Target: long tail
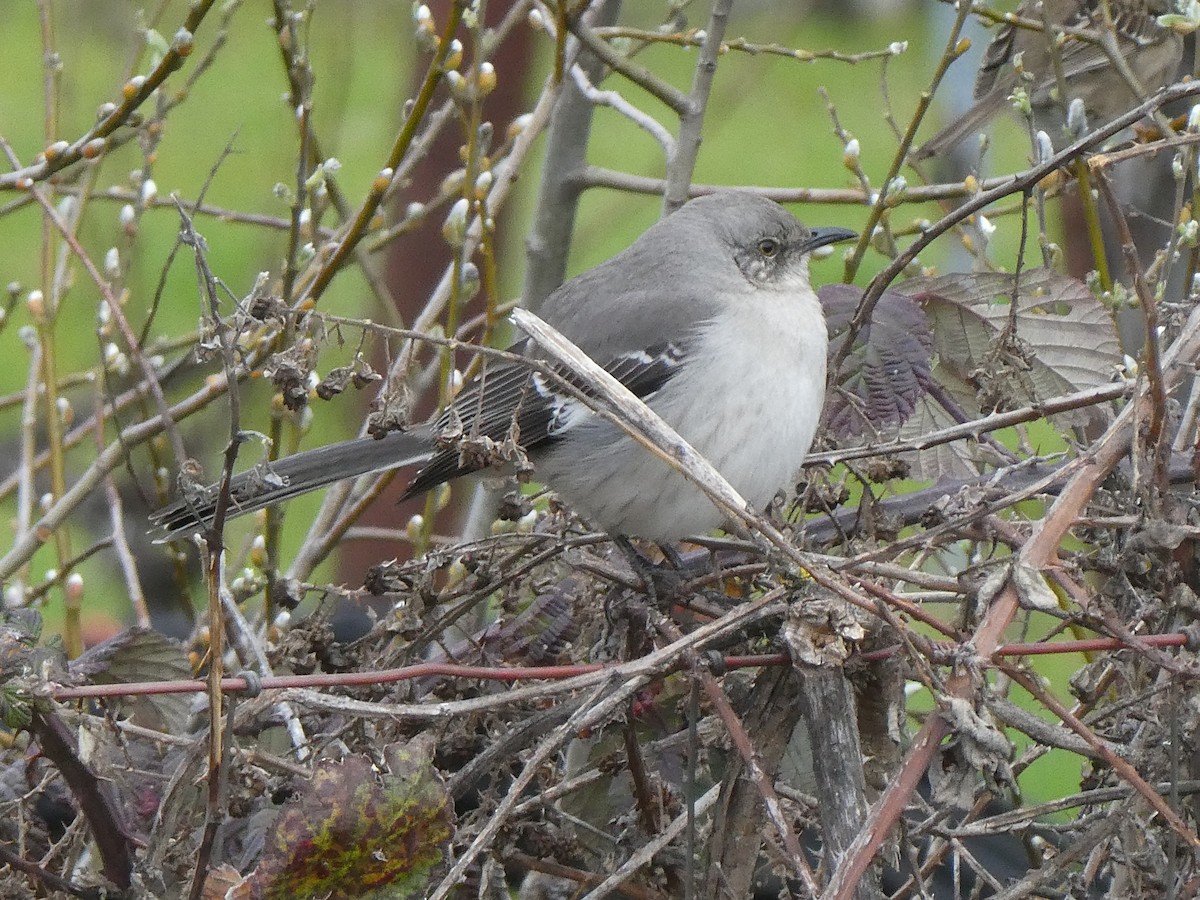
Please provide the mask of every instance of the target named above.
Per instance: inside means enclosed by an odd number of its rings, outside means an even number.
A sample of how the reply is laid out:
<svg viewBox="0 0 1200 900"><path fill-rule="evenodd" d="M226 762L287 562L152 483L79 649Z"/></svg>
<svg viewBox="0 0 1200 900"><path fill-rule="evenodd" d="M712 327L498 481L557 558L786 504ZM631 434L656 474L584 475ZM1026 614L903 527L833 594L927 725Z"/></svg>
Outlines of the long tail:
<svg viewBox="0 0 1200 900"><path fill-rule="evenodd" d="M911 155L918 161L945 154L970 135L981 130L984 125L990 120L1006 101L1005 92L993 90L979 100L959 118L945 127Z"/></svg>
<svg viewBox="0 0 1200 900"><path fill-rule="evenodd" d="M403 466L423 463L433 455L434 449L429 428L421 428L404 432L393 432L381 439L363 438L342 442L295 454L266 466L259 466L235 476L231 481L228 517L239 517L335 482ZM211 525L215 513L218 488L210 485L196 496L187 496L152 514L156 542L163 542L184 536Z"/></svg>

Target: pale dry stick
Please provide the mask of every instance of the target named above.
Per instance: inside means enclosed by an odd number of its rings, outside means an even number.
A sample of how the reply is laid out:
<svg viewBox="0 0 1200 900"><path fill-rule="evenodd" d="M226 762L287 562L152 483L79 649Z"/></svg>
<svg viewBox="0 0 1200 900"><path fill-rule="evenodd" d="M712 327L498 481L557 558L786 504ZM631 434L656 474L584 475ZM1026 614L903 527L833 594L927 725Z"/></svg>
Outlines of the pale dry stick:
<svg viewBox="0 0 1200 900"><path fill-rule="evenodd" d="M1054 559L1060 541L1088 499L1131 448L1140 405L1148 401L1145 389L1127 406L1089 452L1087 466L1077 470L1017 555L1016 565L1038 572ZM822 898L849 900L859 879L891 829L950 729L948 721L940 715L928 716L898 774L873 806L862 832L832 878ZM987 661L999 646L1006 627L1020 607L1020 594L1011 577L990 605L971 642L977 658ZM1200 353L1200 308L1193 313L1163 361L1163 375L1168 391L1177 386L1190 371ZM1140 780L1132 783L1173 830L1194 847L1200 847L1200 840L1159 795L1141 784ZM973 690L970 674L954 674L947 680L947 690L953 697L968 698Z"/></svg>
<svg viewBox="0 0 1200 900"><path fill-rule="evenodd" d="M637 871L651 862L654 856L662 851L684 830L688 822L688 812L684 811L677 816L653 839L649 841L628 859L610 876L583 896L582 900L598 900L611 895L614 890L635 875ZM694 803L694 812L696 816L703 815L714 805L720 794L721 784L712 787Z"/></svg>
<svg viewBox="0 0 1200 900"><path fill-rule="evenodd" d="M726 513L745 529L746 524L762 526L762 535L779 546L789 546L785 537L766 521L762 521L723 476L700 454L637 397L566 338L535 314L521 307L512 312L513 322L539 347L586 385L593 410L611 420L647 450L695 483ZM753 527L746 536L755 541Z"/></svg>
<svg viewBox="0 0 1200 900"><path fill-rule="evenodd" d="M750 507L714 467L638 398L567 339L533 313L517 307L512 315L515 324L552 358L567 369L577 384L586 385L586 393L579 396L593 411L609 419L652 454L696 484L729 519L733 527L752 542L767 556L781 556L794 570L803 572L850 603L871 613L878 611L875 602L860 596L837 580L834 573L818 556L798 550L770 521ZM911 604L906 604L903 611L939 627Z"/></svg>
<svg viewBox="0 0 1200 900"><path fill-rule="evenodd" d="M141 586L137 561L129 545L125 529L124 511L122 499L111 473L104 480L105 494L107 498L113 547L124 582L129 602L134 614L135 621L140 628L152 628L152 622L144 593ZM98 434L98 446L103 447L102 435Z"/></svg>
<svg viewBox="0 0 1200 900"><path fill-rule="evenodd" d="M1129 396L1135 388L1132 381L1121 381L1099 387L1085 389L1020 408L992 414L910 438L884 443L808 454L804 465L822 464L831 466L849 460L924 450L958 440L978 437L982 434L1064 412L1080 409Z"/></svg>
<svg viewBox="0 0 1200 900"><path fill-rule="evenodd" d="M731 50L742 51L752 56L763 55L781 56L800 62L811 62L821 58L853 64L879 59L886 59L898 54L891 48L851 54L831 49L817 51L792 48L777 44L764 44L751 42L742 36L722 42L720 49L722 55ZM652 31L626 26L595 27L592 32L601 39L626 38L643 43L667 43L683 47L701 47L703 42L700 29L692 28L685 32L665 32Z"/></svg>
<svg viewBox="0 0 1200 900"><path fill-rule="evenodd" d="M30 353L29 372L22 409L21 428L21 460L18 472L17 509L15 540L19 542L28 540L35 501L33 479L35 470L38 388L42 363L41 358L41 345L31 333L27 332L28 337L25 342ZM24 593L20 582L14 573L14 583L10 585L14 592ZM52 410L50 414L57 414L57 410Z"/></svg>
<svg viewBox="0 0 1200 900"><path fill-rule="evenodd" d="M659 144L666 158L670 158L675 153L676 143L674 138L661 123L626 100L619 92L609 89L602 90L595 87L580 67L576 65L570 68L570 74L577 88L592 104L611 108L651 135Z"/></svg>
<svg viewBox="0 0 1200 900"><path fill-rule="evenodd" d="M678 115L682 116L688 111L689 97L684 93L598 38L586 22L576 19L568 22L569 29L584 47L612 69L653 96Z"/></svg>
<svg viewBox="0 0 1200 900"><path fill-rule="evenodd" d="M233 633L238 654L244 665L253 665L255 670L260 676L267 677L274 674L260 639L255 633L227 586L222 585L219 593L225 616L226 627ZM273 706L283 721L297 759L302 763L311 755L310 743L292 704L282 700Z"/></svg>

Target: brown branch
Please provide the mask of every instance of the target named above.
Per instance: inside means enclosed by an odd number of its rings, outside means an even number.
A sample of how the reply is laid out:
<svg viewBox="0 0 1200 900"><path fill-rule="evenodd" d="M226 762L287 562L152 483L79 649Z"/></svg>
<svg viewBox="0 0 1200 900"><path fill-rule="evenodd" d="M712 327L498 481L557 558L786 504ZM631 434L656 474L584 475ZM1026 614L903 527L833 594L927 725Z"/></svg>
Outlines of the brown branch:
<svg viewBox="0 0 1200 900"><path fill-rule="evenodd" d="M1042 570L1055 559L1059 543L1101 483L1129 451L1134 441L1134 423L1142 405L1149 400L1145 389L1123 411L1093 447L1084 466L1079 467L1016 558L1016 564L1035 570ZM873 807L871 814L851 853L837 870L822 898L850 898L862 875L894 825L949 730L949 722L940 715L928 716L896 777ZM988 608L970 644L977 656L984 660L992 658L1009 623L1020 607L1019 592L1010 578ZM1174 387L1187 375L1200 352L1200 309L1194 312L1165 359L1164 378L1168 387ZM947 694L966 699L974 690L970 674L959 673L947 680ZM1185 827L1178 828L1178 816L1170 823L1189 844L1200 847L1200 840Z"/></svg>

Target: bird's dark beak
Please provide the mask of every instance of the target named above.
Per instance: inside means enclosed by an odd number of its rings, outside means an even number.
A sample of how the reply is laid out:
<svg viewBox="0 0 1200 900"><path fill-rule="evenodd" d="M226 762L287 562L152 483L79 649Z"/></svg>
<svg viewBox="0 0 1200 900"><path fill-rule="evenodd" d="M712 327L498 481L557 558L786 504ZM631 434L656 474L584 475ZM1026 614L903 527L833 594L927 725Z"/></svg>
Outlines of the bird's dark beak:
<svg viewBox="0 0 1200 900"><path fill-rule="evenodd" d="M858 238L858 233L850 229L839 227L821 227L809 229L810 237L799 246L800 253L807 253L824 246L848 240Z"/></svg>

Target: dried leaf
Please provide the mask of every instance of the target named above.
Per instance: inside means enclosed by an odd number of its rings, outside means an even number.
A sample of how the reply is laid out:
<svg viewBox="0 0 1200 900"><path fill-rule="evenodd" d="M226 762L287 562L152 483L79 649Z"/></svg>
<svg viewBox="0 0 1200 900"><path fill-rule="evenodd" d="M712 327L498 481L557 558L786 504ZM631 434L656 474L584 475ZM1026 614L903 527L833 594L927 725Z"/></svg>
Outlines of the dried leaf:
<svg viewBox="0 0 1200 900"><path fill-rule="evenodd" d="M970 769L981 772L989 786L994 789L1005 788L1016 789L1016 780L1011 768L1013 747L1000 729L993 721L990 713L977 711L972 701L960 698L948 697L943 699L941 715L949 724L954 734L953 746L960 752Z"/></svg>
<svg viewBox="0 0 1200 900"><path fill-rule="evenodd" d="M937 481L944 478L961 479L977 478L980 473L976 441L972 440L961 440L942 444L918 452L902 454L902 459L910 465L910 477L917 480ZM958 424L941 404L927 394L918 401L914 414L901 428L898 436L900 440L920 437L929 433Z"/></svg>
<svg viewBox="0 0 1200 900"><path fill-rule="evenodd" d="M859 332L835 383L831 384L826 401L826 427L834 436L877 435L881 430L904 423L913 413L929 382L933 342L924 313L910 298L893 291L884 291L875 307L871 321ZM822 286L818 291L830 333L830 357L836 356L844 343L851 318L864 292L851 285L835 284Z"/></svg>
<svg viewBox="0 0 1200 900"><path fill-rule="evenodd" d="M145 628L131 628L89 649L70 664L70 674L96 684L128 684L140 682L185 680L193 677L191 665L182 646L161 634ZM181 693L134 697L110 702L110 706L118 710L118 715L126 714L139 724L177 734L184 733L189 713L190 699Z"/></svg>
<svg viewBox="0 0 1200 900"><path fill-rule="evenodd" d="M791 607L787 619L780 633L794 663L802 666L839 668L866 637L866 631L853 609L842 601L816 597Z"/></svg>
<svg viewBox="0 0 1200 900"><path fill-rule="evenodd" d="M355 755L319 763L312 778L277 819L275 833L251 878L254 897L404 898L424 896L432 868L442 861L452 830L452 805L441 779L431 764L432 740L413 739L407 745L393 744L383 749L388 771L379 771L367 756Z"/></svg>
<svg viewBox="0 0 1200 900"><path fill-rule="evenodd" d="M1024 608L1052 612L1057 612L1060 608L1059 600L1040 571L1032 566L1016 563L1012 567L1012 579L1020 603Z"/></svg>
<svg viewBox="0 0 1200 900"><path fill-rule="evenodd" d="M997 367L1007 365L1013 370L1004 382L1010 385L1026 380L1018 376L1023 363L1028 365L1027 380L1033 397L1008 397L1008 405L1021 405L1109 383L1122 357L1113 317L1082 282L1043 268L1022 273L1018 282L1014 275L999 273L972 273L913 279L896 288L921 303L932 324L939 366L977 388L983 374L998 379ZM1009 321L1013 289L1019 289L1016 317L1016 341L1006 351L998 342ZM1082 424L1103 413L1095 407L1058 416L1064 424Z"/></svg>

